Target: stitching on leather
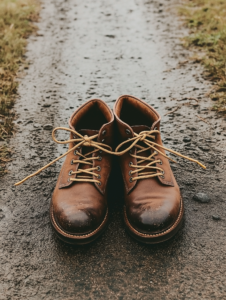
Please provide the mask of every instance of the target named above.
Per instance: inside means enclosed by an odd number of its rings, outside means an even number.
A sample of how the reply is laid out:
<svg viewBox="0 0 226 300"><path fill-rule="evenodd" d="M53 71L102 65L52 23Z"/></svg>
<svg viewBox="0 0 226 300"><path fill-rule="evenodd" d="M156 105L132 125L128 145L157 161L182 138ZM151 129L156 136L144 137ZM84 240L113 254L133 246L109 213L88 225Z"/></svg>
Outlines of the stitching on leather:
<svg viewBox="0 0 226 300"><path fill-rule="evenodd" d="M51 219L55 228L57 228L59 233L60 233L64 236L71 238L80 238L93 236L96 233L102 228L100 227L103 227L105 222L107 221L108 213L108 208L104 219L102 222L99 227L90 233L89 234L73 235L67 233L63 231L60 227L56 222L53 214L53 209L51 204Z"/></svg>
<svg viewBox="0 0 226 300"><path fill-rule="evenodd" d="M106 190L109 177L111 172L112 166L108 165L106 166L109 167L109 171L107 177L105 177L105 187L106 188L102 189L96 184L98 183L95 183L96 188L103 194L104 194ZM108 157L106 160L108 161Z"/></svg>
<svg viewBox="0 0 226 300"><path fill-rule="evenodd" d="M137 235L142 236L146 238L147 237L155 237L162 236L171 231L175 228L181 219L183 211L183 201L181 197L181 205L179 214L175 222L171 227L164 231L160 233L152 234L148 234L142 233L136 230L130 223L128 219L126 214L126 210L124 206L124 213L127 225L129 225L133 231L137 233Z"/></svg>
<svg viewBox="0 0 226 300"><path fill-rule="evenodd" d="M129 193L135 186L137 182L137 181L138 180L134 181L134 185L130 188L127 187L127 183L126 179L124 175L124 173L122 167L123 169L122 164L120 161L120 167L123 179L127 193ZM123 156L122 157L123 159Z"/></svg>
<svg viewBox="0 0 226 300"><path fill-rule="evenodd" d="M108 181L111 171L112 167L111 169L111 166L109 166L109 171L107 176L105 180L105 187L103 191L101 188L102 193L104 194L106 190ZM95 183L95 185L96 185L96 184ZM98 186L97 185L97 187L98 187Z"/></svg>
<svg viewBox="0 0 226 300"><path fill-rule="evenodd" d="M173 182L172 181L170 182L165 180L161 180L161 178L159 178L162 183L169 184L170 186L174 186ZM158 177L159 177L159 176L158 175Z"/></svg>
<svg viewBox="0 0 226 300"><path fill-rule="evenodd" d="M172 171L168 160L168 163L170 171L169 174L170 172L171 181L170 182L164 179L159 178L161 182L162 180L162 183L166 183L170 185L170 186L174 186L172 175Z"/></svg>
<svg viewBox="0 0 226 300"><path fill-rule="evenodd" d="M130 187L132 188L129 188L128 193L135 188L136 184L137 184L137 180L132 181L134 182L133 186ZM137 164L137 160L135 157L135 164ZM135 147L135 152L137 155L137 151ZM137 176L138 173L137 172L133 174L137 175L135 176ZM133 159L134 159L134 158L133 157Z"/></svg>
<svg viewBox="0 0 226 300"><path fill-rule="evenodd" d="M65 163L64 166L63 166L61 175L59 184L59 188L63 187L68 186L68 183L64 184L65 183L61 183L64 172L65 167Z"/></svg>
<svg viewBox="0 0 226 300"><path fill-rule="evenodd" d="M127 185L124 175L123 168L121 162L120 163L120 167L123 179L125 186L127 192L129 192L129 188L128 190ZM123 159L123 156L122 157Z"/></svg>

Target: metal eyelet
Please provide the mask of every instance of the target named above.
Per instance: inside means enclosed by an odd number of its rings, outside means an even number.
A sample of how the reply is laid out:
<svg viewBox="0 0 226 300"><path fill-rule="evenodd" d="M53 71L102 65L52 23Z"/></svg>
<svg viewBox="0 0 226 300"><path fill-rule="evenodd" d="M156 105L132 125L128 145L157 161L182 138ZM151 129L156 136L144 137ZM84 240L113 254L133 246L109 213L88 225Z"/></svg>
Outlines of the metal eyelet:
<svg viewBox="0 0 226 300"><path fill-rule="evenodd" d="M154 130L158 130L158 128L156 127L154 127Z"/></svg>
<svg viewBox="0 0 226 300"><path fill-rule="evenodd" d="M129 182L132 183L133 182L133 178L131 177L130 176Z"/></svg>
<svg viewBox="0 0 226 300"><path fill-rule="evenodd" d="M101 161L102 159L101 155L100 157L99 155L98 160Z"/></svg>
<svg viewBox="0 0 226 300"><path fill-rule="evenodd" d="M134 162L129 162L129 166L131 167L133 163Z"/></svg>
<svg viewBox="0 0 226 300"><path fill-rule="evenodd" d="M77 150L75 150L74 153L74 155L78 155L79 154Z"/></svg>
<svg viewBox="0 0 226 300"><path fill-rule="evenodd" d="M101 167L99 166L97 166L97 171L101 171Z"/></svg>
<svg viewBox="0 0 226 300"><path fill-rule="evenodd" d="M97 178L100 179L101 179L101 175L98 175Z"/></svg>
<svg viewBox="0 0 226 300"><path fill-rule="evenodd" d="M159 176L163 179L166 177L163 175Z"/></svg>
<svg viewBox="0 0 226 300"><path fill-rule="evenodd" d="M67 181L70 182L71 181L69 177Z"/></svg>
<svg viewBox="0 0 226 300"><path fill-rule="evenodd" d="M99 150L100 155L102 152L102 150Z"/></svg>
<svg viewBox="0 0 226 300"><path fill-rule="evenodd" d="M124 131L126 131L126 134L130 134L131 132L128 128Z"/></svg>
<svg viewBox="0 0 226 300"><path fill-rule="evenodd" d="M133 153L132 149L130 149L129 152L131 155Z"/></svg>
<svg viewBox="0 0 226 300"><path fill-rule="evenodd" d="M166 174L165 173L164 169L163 171L162 169L162 175Z"/></svg>
<svg viewBox="0 0 226 300"><path fill-rule="evenodd" d="M71 169L68 174L70 176L71 176L73 171Z"/></svg>
<svg viewBox="0 0 226 300"><path fill-rule="evenodd" d="M155 151L155 155L158 155L158 151Z"/></svg>
<svg viewBox="0 0 226 300"><path fill-rule="evenodd" d="M71 161L71 165L75 164L74 163L73 160L74 162L73 158Z"/></svg>
<svg viewBox="0 0 226 300"><path fill-rule="evenodd" d="M102 133L102 135L105 135L106 134L106 130L105 129Z"/></svg>
<svg viewBox="0 0 226 300"><path fill-rule="evenodd" d="M131 172L133 171L129 171L129 175L131 176Z"/></svg>
<svg viewBox="0 0 226 300"><path fill-rule="evenodd" d="M106 139L102 139L101 143L102 141L102 144L105 140Z"/></svg>
<svg viewBox="0 0 226 300"><path fill-rule="evenodd" d="M101 182L96 183L100 186L101 184Z"/></svg>
<svg viewBox="0 0 226 300"><path fill-rule="evenodd" d="M158 164L161 165L163 164L162 160L160 160Z"/></svg>

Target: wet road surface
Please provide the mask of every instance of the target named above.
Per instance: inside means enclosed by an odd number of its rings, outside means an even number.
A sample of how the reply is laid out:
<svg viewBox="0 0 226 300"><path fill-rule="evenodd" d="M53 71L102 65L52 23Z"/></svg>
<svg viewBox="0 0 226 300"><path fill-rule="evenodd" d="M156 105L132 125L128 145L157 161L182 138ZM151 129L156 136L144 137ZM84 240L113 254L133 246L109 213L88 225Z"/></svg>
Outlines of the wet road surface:
<svg viewBox="0 0 226 300"><path fill-rule="evenodd" d="M47 300L102 299L204 299L226 299L226 212L225 159L226 121L208 110L212 105L205 94L212 86L201 77L202 68L188 60L189 53L181 47L179 38L186 34L175 13L176 1L119 0L97 1L50 0L43 2L38 34L29 39L27 58L30 62L30 66L20 84L18 99L15 107L18 117L16 121L18 129L10 143L14 151L13 160L8 166L9 172L0 182L0 300L43 299ZM88 99L101 97L112 108L117 97L122 94L130 94L143 99L156 108L162 116L162 133L165 145L182 153L198 159L207 165L206 171L190 163L179 159L173 170L179 183L185 203L185 220L183 229L171 240L161 245L151 246L139 244L127 235L124 228L122 213L122 185L119 177L112 176L109 202L111 214L109 227L102 237L90 245L77 247L65 245L55 237L49 221L49 202L61 166L61 162L17 188L12 185L66 151L64 147L55 145L51 138L51 130L45 130L45 125L67 126L67 121L73 111ZM198 203L191 198L198 192L204 192L210 196L210 203ZM173 114L163 115L177 108ZM192 97L199 100L188 100Z"/></svg>

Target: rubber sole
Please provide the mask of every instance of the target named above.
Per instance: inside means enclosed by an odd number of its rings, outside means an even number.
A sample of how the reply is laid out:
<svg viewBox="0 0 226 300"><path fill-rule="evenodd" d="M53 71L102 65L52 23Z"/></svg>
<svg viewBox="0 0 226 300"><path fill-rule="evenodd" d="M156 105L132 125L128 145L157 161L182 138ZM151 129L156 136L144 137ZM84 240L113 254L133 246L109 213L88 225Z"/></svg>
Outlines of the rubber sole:
<svg viewBox="0 0 226 300"><path fill-rule="evenodd" d="M62 230L57 223L54 217L52 204L50 207L50 219L54 230L59 239L66 243L76 245L83 245L88 244L94 241L95 240L103 233L107 226L108 222L108 216L109 214L107 209L107 211L104 219L98 228L97 228L93 231L87 234L75 235L77 234L70 234Z"/></svg>
<svg viewBox="0 0 226 300"><path fill-rule="evenodd" d="M171 227L166 230L156 234L148 234L142 233L136 230L130 223L127 217L126 213L126 209L124 206L124 219L126 227L127 232L135 239L140 242L148 244L156 244L161 243L168 240L174 236L182 226L183 223L184 207L182 199L181 198L181 203L180 210L179 214L175 222Z"/></svg>

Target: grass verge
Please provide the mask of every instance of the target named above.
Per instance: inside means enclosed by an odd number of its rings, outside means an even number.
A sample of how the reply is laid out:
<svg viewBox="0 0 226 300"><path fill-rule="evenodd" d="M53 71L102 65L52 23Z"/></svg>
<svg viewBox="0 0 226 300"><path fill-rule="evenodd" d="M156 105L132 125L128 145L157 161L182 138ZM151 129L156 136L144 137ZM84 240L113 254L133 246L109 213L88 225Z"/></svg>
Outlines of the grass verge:
<svg viewBox="0 0 226 300"><path fill-rule="evenodd" d="M6 168L5 170L6 163L10 161L10 158L9 157L11 153L10 149L5 145L1 146L0 147L0 177L6 173Z"/></svg>
<svg viewBox="0 0 226 300"><path fill-rule="evenodd" d="M226 0L185 0L183 7L180 7L179 12L185 19L186 24L190 29L190 35L184 39L186 47L195 47L202 51L202 55L193 58L205 65L205 70L204 77L214 82L215 84L212 89L208 94L214 102L213 109L221 113L226 114Z"/></svg>
<svg viewBox="0 0 226 300"><path fill-rule="evenodd" d="M18 84L16 80L17 73L19 69L25 62L23 57L27 41L26 40L29 35L36 29L32 22L37 20L39 9L38 2L35 0L0 0L0 177L4 172L6 163L10 154L10 150L7 146L2 144L5 141L13 134L14 128L13 119L14 121L15 116L13 109Z"/></svg>

